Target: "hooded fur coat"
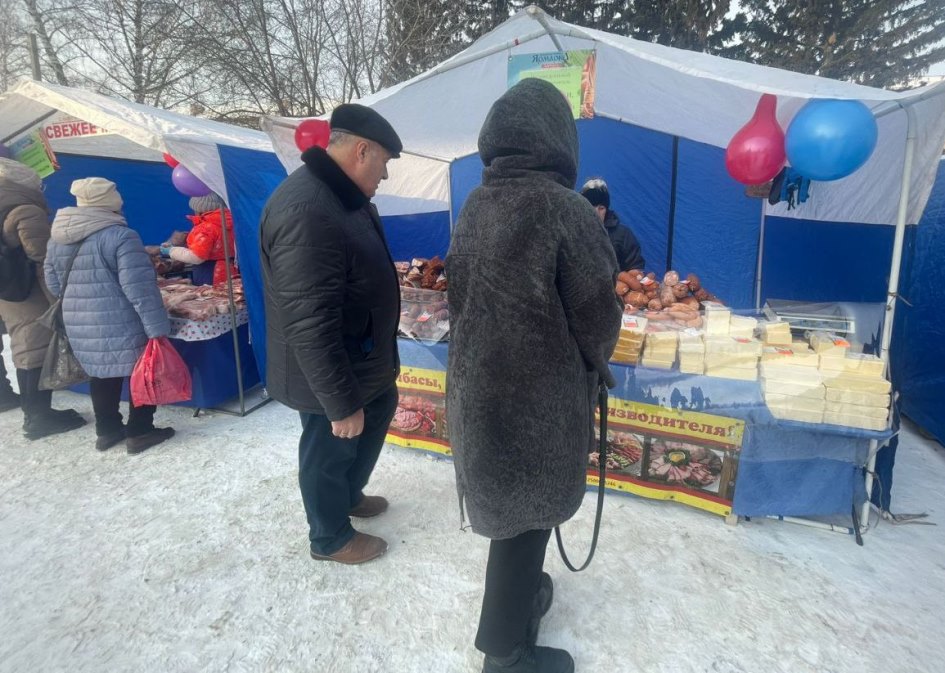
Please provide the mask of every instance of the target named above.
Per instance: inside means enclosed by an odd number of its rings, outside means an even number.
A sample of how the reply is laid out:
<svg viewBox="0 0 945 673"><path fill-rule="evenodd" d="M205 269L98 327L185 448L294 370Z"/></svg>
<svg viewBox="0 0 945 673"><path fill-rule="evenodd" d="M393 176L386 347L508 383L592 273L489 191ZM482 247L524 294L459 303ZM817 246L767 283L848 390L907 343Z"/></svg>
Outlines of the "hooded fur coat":
<svg viewBox="0 0 945 673"><path fill-rule="evenodd" d="M614 385L607 365L618 335L622 311L614 292L615 257L606 233L590 204L574 191L578 157L577 132L568 104L552 84L529 78L509 90L493 106L480 133L479 148L484 167L482 183L468 198L457 221L447 259L451 326L448 372L447 415L460 503L474 531L492 539L508 539L530 530L551 528L571 518L582 502L588 453L593 443L594 406L600 377L610 386Z"/></svg>

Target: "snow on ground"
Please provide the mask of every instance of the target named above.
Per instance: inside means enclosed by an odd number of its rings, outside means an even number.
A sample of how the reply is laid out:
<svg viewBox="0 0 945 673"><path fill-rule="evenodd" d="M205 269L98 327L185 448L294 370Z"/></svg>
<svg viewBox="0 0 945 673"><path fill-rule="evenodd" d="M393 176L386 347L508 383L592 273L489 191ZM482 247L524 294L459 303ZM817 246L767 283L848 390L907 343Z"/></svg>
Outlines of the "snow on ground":
<svg viewBox="0 0 945 673"><path fill-rule="evenodd" d="M459 530L452 465L407 450L385 447L369 491L388 496L391 511L360 526L389 540L392 549L383 559L358 568L315 562L308 557L305 521L296 481L297 415L274 402L244 419L213 413L194 419L183 409L161 408L156 419L179 430L174 440L136 457L119 448L96 453L93 426L33 444L21 438L19 412L0 413L0 672L74 671L257 671L453 673L479 671L482 660L473 647L488 541ZM598 555L589 572L570 575L550 546L547 566L556 581L556 601L544 624L540 641L570 649L581 672L698 673L938 673L945 658L945 643L940 634L945 603L945 536L941 527L879 525L860 549L849 536L768 520L728 526L720 518L674 504L608 495ZM945 452L909 430L900 447L893 497L894 511L928 511L940 524L945 510ZM579 515L564 530L573 557L581 556L592 528L594 494L589 494ZM92 419L88 397L57 392L57 406L73 406Z"/></svg>

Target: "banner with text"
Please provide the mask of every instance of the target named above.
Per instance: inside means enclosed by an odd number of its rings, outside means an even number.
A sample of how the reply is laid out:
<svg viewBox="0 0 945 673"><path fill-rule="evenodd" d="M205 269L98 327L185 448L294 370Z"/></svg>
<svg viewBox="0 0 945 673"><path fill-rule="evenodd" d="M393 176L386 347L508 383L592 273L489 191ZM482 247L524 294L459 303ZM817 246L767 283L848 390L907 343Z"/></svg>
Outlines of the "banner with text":
<svg viewBox="0 0 945 673"><path fill-rule="evenodd" d="M558 88L569 102L575 119L588 119L594 117L594 103L596 87L596 50L573 50L568 51L513 55L509 57L508 68L508 84L510 88L525 78L538 78L549 82Z"/></svg>

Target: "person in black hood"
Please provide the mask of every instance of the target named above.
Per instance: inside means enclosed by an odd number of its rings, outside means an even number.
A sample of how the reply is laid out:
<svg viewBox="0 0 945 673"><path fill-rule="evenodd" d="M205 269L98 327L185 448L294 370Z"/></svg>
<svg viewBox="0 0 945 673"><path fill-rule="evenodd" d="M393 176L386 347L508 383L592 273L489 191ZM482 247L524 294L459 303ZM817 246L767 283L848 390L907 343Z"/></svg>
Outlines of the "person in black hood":
<svg viewBox="0 0 945 673"><path fill-rule="evenodd" d="M581 189L581 193L594 207L607 232L615 253L619 271L637 269L641 271L645 270L645 260L638 240L630 228L621 222L616 212L610 209L610 193L606 182L600 178L590 178Z"/></svg>
<svg viewBox="0 0 945 673"><path fill-rule="evenodd" d="M587 201L574 191L578 152L577 130L567 101L552 84L536 79L525 79L495 102L480 132L478 144L483 165L482 184L469 195L457 220L446 261L451 319L446 410L460 505L474 532L491 539L476 647L485 654L483 673L571 673L575 664L567 651L535 645L540 622L552 603L552 579L542 569L551 529L574 516L584 498L588 447L593 444L594 407L599 383L615 384L607 363L618 336L622 309L613 291L616 261L606 236Z"/></svg>
<svg viewBox="0 0 945 673"><path fill-rule="evenodd" d="M388 509L385 498L363 494L378 457L399 398L396 383L399 367L396 334L400 314L398 279L377 211L370 201L387 172L387 161L400 155L401 142L389 123L368 107L347 103L333 110L328 148L312 147L302 154L303 163L273 193L262 212L260 235L267 337L267 387L271 397L300 412L303 430L299 445L299 482L309 525L311 558L349 564L363 563L383 555L388 545L382 538L355 531L349 517L373 517Z"/></svg>

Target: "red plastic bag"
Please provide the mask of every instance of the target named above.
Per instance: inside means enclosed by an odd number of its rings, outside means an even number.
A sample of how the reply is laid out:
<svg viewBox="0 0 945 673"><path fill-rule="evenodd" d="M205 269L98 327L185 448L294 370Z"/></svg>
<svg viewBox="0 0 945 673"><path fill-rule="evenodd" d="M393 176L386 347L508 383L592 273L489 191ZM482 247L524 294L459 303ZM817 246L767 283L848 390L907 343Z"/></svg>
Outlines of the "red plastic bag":
<svg viewBox="0 0 945 673"><path fill-rule="evenodd" d="M136 406L151 405L161 405L190 400L192 395L192 380L186 365L166 336L148 340L144 351L133 369L130 384L131 397Z"/></svg>

